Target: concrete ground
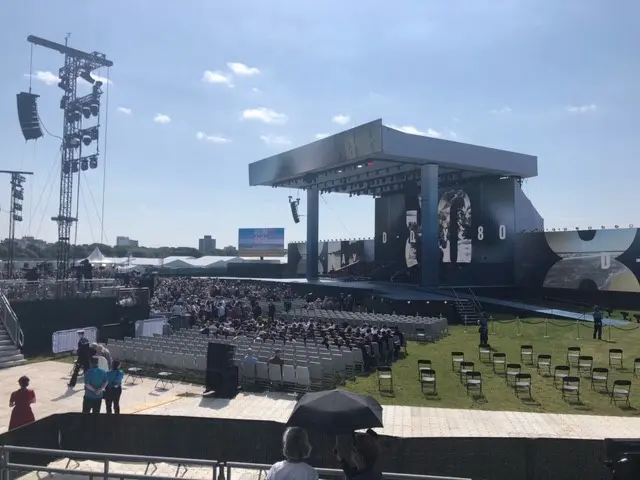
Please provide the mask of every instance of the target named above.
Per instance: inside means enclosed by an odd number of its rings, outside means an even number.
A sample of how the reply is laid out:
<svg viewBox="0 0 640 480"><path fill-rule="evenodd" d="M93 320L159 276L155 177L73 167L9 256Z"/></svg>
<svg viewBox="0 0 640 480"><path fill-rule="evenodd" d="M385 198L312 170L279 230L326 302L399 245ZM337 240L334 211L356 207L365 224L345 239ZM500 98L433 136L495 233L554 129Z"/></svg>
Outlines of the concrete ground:
<svg viewBox="0 0 640 480"><path fill-rule="evenodd" d="M407 437L441 436L460 437L543 437L601 439L609 437L626 438L637 438L640 434L640 418L601 416L486 411L420 407L384 406L384 428L379 431L383 434ZM141 383L125 387L121 400L122 412L161 415L182 415L206 417L271 420L285 422L295 404L295 396L281 393L239 394L234 400L201 398L202 387L184 384L178 384L166 391L155 390L155 380L146 379ZM34 412L37 418L70 411L80 411L82 400L82 381L71 391L67 386L71 365L65 363L50 361L0 370L0 384L5 385L0 392L0 425L5 429L9 422L10 412L8 404L11 391L17 387L17 379L23 375L29 376L37 397ZM195 396L184 397L185 392Z"/></svg>
<svg viewBox="0 0 640 480"><path fill-rule="evenodd" d="M625 438L637 438L640 434L640 418L485 411L419 407L384 406L384 428L378 431L383 434L407 437L547 437L584 439ZM271 420L285 422L295 405L295 397L283 393L240 394L233 400L202 398L202 386L178 384L166 391L155 390L155 380L146 379L141 383L125 386L121 401L122 413ZM33 407L37 419L53 414L80 410L82 399L82 379L73 391L67 388L71 365L65 363L50 361L0 370L0 383L4 386L0 393L0 432L5 431L10 419L9 397L21 375L27 375L31 380L31 386L36 392L37 402ZM111 472L142 473L146 465L113 464ZM184 478L211 478L211 468L191 468ZM244 480L258 478L257 471L236 471L232 477ZM155 475L175 476L175 466L160 465ZM102 471L102 464L94 462L83 462L79 470ZM67 476L55 475L57 480Z"/></svg>

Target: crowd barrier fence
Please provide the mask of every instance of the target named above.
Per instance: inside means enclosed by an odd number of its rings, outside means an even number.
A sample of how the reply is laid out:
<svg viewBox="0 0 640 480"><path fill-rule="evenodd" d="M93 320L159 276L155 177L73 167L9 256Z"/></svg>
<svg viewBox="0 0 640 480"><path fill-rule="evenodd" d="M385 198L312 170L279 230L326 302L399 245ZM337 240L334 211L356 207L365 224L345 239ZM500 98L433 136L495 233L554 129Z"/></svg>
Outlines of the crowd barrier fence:
<svg viewBox="0 0 640 480"><path fill-rule="evenodd" d="M53 354L68 353L77 349L78 337L77 333L80 329L84 331L84 336L88 339L90 343L96 343L98 340L98 327L82 327L84 328L55 331L52 335L52 350Z"/></svg>

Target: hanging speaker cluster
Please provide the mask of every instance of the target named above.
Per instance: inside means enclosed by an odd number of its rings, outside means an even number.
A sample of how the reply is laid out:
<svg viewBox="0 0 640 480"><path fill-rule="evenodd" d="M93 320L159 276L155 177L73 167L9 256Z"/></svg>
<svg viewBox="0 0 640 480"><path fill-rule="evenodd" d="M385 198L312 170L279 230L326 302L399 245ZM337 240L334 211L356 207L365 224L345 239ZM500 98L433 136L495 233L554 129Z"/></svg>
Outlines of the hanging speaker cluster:
<svg viewBox="0 0 640 480"><path fill-rule="evenodd" d="M24 137L26 141L39 139L44 135L40 123L37 107L37 99L39 96L35 94L24 92L17 94L17 103L19 123Z"/></svg>

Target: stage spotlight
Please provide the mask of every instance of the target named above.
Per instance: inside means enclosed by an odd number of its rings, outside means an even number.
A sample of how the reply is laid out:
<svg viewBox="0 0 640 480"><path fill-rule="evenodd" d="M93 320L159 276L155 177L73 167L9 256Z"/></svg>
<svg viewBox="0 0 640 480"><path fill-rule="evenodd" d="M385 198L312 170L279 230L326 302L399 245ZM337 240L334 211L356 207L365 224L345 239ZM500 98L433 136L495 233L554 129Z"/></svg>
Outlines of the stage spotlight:
<svg viewBox="0 0 640 480"><path fill-rule="evenodd" d="M66 160L68 161L64 161L62 166L64 174L69 174L71 170L70 163L70 161Z"/></svg>
<svg viewBox="0 0 640 480"><path fill-rule="evenodd" d="M82 136L82 141L85 146L89 146L92 142L93 140L90 135L86 135L86 134Z"/></svg>
<svg viewBox="0 0 640 480"><path fill-rule="evenodd" d="M99 112L99 103L95 102L89 105L89 108L92 116L98 116Z"/></svg>
<svg viewBox="0 0 640 480"><path fill-rule="evenodd" d="M91 84L94 84L96 81L91 75L89 71L85 70L81 72L79 76L84 80Z"/></svg>
<svg viewBox="0 0 640 480"><path fill-rule="evenodd" d="M96 169L98 165L98 159L96 155L92 156L91 156L89 160L89 167L92 169Z"/></svg>
<svg viewBox="0 0 640 480"><path fill-rule="evenodd" d="M89 164L87 158L82 158L80 161L80 167L82 171L84 171L88 170L89 166Z"/></svg>
<svg viewBox="0 0 640 480"><path fill-rule="evenodd" d="M82 113L85 119L89 119L91 117L92 113L90 108L88 107L90 106L84 106L82 109Z"/></svg>
<svg viewBox="0 0 640 480"><path fill-rule="evenodd" d="M74 173L78 173L79 169L79 164L78 160L72 160L71 162L72 172Z"/></svg>

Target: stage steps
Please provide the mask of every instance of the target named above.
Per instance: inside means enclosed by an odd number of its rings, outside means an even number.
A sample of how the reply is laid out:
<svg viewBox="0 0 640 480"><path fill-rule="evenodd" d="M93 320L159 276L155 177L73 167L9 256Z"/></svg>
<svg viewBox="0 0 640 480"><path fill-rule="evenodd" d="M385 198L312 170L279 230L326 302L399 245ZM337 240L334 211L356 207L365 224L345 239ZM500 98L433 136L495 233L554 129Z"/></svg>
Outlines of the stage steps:
<svg viewBox="0 0 640 480"><path fill-rule="evenodd" d="M455 300L455 309L461 322L465 325L478 325L482 316L482 309L480 304L476 299L471 288L464 292L459 292L454 288L452 288Z"/></svg>
<svg viewBox="0 0 640 480"><path fill-rule="evenodd" d="M0 292L0 318L3 320L0 323L0 368L7 368L22 365L26 363L26 361L20 350L23 340L23 334L19 326L17 317L4 294ZM8 327L13 332L13 336L9 333Z"/></svg>

